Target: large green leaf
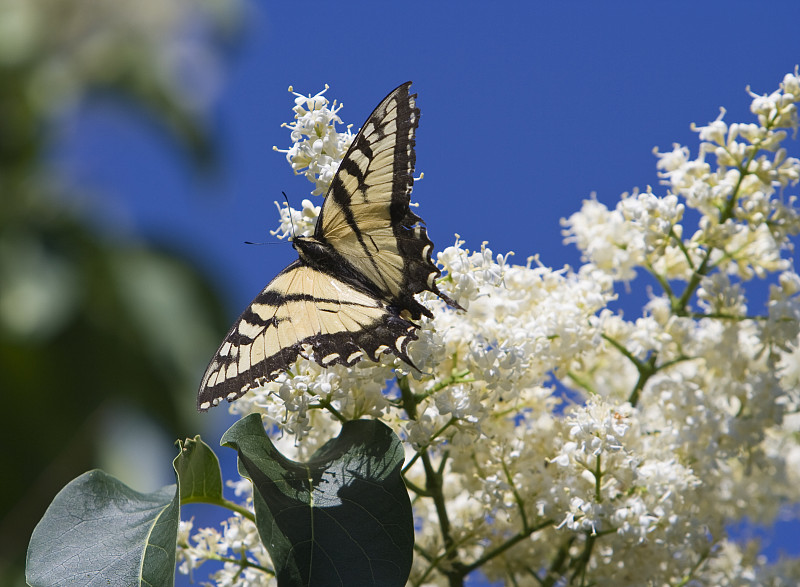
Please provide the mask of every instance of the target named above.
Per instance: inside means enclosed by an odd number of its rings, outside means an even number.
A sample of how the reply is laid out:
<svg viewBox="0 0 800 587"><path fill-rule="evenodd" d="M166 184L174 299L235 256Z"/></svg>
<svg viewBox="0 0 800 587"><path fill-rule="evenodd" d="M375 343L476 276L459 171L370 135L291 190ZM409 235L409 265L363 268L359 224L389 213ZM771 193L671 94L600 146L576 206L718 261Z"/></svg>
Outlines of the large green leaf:
<svg viewBox="0 0 800 587"><path fill-rule="evenodd" d="M69 483L56 497L35 529L29 544L25 577L32 587L75 585L87 586L128 585L172 586L174 582L176 541L179 515L179 501L175 486L168 486L149 494L138 493L99 469L85 473Z"/></svg>
<svg viewBox="0 0 800 587"><path fill-rule="evenodd" d="M404 457L400 441L388 427L379 421L358 420L344 423L340 435L320 448L307 463L294 462L284 457L274 446L266 435L259 415L253 414L234 424L222 437L222 444L236 449L239 454L240 471L253 481L257 525L262 541L269 551L281 586L404 586L410 572L413 549L413 523L410 501L400 473Z"/></svg>
<svg viewBox="0 0 800 587"><path fill-rule="evenodd" d="M28 583L34 587L54 585L112 585L169 586L174 584L176 542L181 502L222 500L222 480L217 457L199 437L177 443L180 451L172 463L179 483L148 494L139 493L100 470L90 471L72 481L57 495L34 531L28 549L26 576Z"/></svg>

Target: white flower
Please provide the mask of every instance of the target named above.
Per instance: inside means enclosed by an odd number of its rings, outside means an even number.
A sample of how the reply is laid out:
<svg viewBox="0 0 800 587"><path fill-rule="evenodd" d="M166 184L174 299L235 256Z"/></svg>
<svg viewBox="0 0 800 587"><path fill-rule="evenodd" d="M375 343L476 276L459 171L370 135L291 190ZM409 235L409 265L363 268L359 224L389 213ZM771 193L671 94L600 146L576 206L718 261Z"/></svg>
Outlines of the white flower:
<svg viewBox="0 0 800 587"><path fill-rule="evenodd" d="M767 95L758 95L752 92L749 93L753 99L750 110L757 115L760 126L770 126L796 129L798 125L796 102L800 99L800 95L791 92L785 93L783 87ZM789 83L793 86L793 78L788 78Z"/></svg>
<svg viewBox="0 0 800 587"><path fill-rule="evenodd" d="M302 210L296 210L288 206L281 206L277 201L275 204L279 212L280 218L280 226L275 230L270 231L270 233L280 239L297 236L309 236L313 234L318 216L322 206L315 206L309 199L304 199L301 204Z"/></svg>
<svg viewBox="0 0 800 587"><path fill-rule="evenodd" d="M625 230L625 218L619 210L610 211L606 206L593 199L584 201L581 210L561 222L564 227L565 243L575 243L582 252L582 260L591 263L600 270L609 274L614 280L629 281L635 278L636 272L634 268L642 263L643 243L635 242L640 235Z"/></svg>
<svg viewBox="0 0 800 587"><path fill-rule="evenodd" d="M664 179L666 184L671 186L673 192L682 194L697 182L705 179L710 172L710 165L703 160L704 153L702 150L696 160L690 159L690 153L687 147L674 144L672 152L662 153L654 148L654 154L658 157L657 168L664 170L658 175Z"/></svg>
<svg viewBox="0 0 800 587"><path fill-rule="evenodd" d="M771 286L770 293L770 299L768 303L768 318L764 327L763 336L764 340L772 343L785 352L791 352L791 345L795 343L800 333L800 276L792 271L786 271L780 274L777 284Z"/></svg>
<svg viewBox="0 0 800 587"><path fill-rule="evenodd" d="M746 300L743 289L740 284L732 284L728 276L723 273L714 273L713 275L704 277L700 284L697 294L700 307L710 314L715 314L733 317L745 316L747 312Z"/></svg>

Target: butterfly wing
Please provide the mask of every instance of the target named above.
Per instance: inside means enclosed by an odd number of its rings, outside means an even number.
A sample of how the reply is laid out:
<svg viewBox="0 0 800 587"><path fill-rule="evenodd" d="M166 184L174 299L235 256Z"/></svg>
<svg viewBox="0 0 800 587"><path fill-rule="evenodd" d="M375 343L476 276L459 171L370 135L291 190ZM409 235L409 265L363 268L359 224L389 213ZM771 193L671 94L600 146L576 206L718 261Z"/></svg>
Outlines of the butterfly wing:
<svg viewBox="0 0 800 587"><path fill-rule="evenodd" d="M198 398L198 409L204 411L224 400L235 401L251 388L274 379L291 365L308 345L316 361L325 367L338 364L353 365L366 352L374 361L387 349L387 341L393 344L392 352L410 363L406 353L406 345L417 338L413 324L401 318L382 300L366 291L356 289L332 275L296 261L276 276L253 301L231 328L203 377Z"/></svg>
<svg viewBox="0 0 800 587"><path fill-rule="evenodd" d="M460 308L455 302L440 292L435 283L441 273L432 260L433 245L419 217L409 209L415 162L415 134L419 118L419 110L415 104L416 94L409 94L410 81L394 90L380 103L359 131L333 179L320 213L315 232L316 239L326 243L366 281L368 286L400 311L408 310L414 320L431 313L414 299L414 295L426 290L436 294L453 307Z"/></svg>
<svg viewBox="0 0 800 587"><path fill-rule="evenodd" d="M407 82L394 90L381 102L359 131L334 177L322 207L313 238L293 240L301 258L276 276L247 308L228 333L204 375L198 398L198 408L203 411L225 399L233 402L252 387L274 379L310 347L313 358L322 366L337 364L353 365L365 354L374 360L387 350L413 366L405 350L409 342L417 339L416 325L407 320L432 315L413 295L429 290L457 309L461 306L439 291L435 282L441 273L431 259L433 247L420 218L409 209L415 161L415 133L420 115Z"/></svg>

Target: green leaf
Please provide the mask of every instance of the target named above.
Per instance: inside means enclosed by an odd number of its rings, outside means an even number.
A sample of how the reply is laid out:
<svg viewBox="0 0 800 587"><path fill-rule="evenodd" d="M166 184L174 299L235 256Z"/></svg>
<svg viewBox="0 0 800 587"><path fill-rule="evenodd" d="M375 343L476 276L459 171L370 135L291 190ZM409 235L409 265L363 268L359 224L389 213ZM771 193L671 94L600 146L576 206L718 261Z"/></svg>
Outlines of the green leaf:
<svg viewBox="0 0 800 587"><path fill-rule="evenodd" d="M198 501L221 501L223 497L223 483L218 458L208 445L206 445L197 434L194 439L187 439L177 443L180 453L173 463L177 473L179 482L181 503L186 503Z"/></svg>
<svg viewBox="0 0 800 587"><path fill-rule="evenodd" d="M236 423L224 434L221 444L238 450L240 472L253 481L257 527L274 563L280 586L329 586L348 585L393 587L405 585L411 567L414 533L410 501L400 473L404 458L401 442L388 427L379 421L358 420L345 423L339 436L322 446L307 463L294 462L280 454L266 435L259 414L253 414Z"/></svg>
<svg viewBox="0 0 800 587"><path fill-rule="evenodd" d="M180 504L175 485L147 494L136 492L115 478L97 469L82 475L71 482L59 492L34 530L28 549L26 568L26 580L33 587L73 585L90 586L110 585L167 586L174 585L176 546Z"/></svg>

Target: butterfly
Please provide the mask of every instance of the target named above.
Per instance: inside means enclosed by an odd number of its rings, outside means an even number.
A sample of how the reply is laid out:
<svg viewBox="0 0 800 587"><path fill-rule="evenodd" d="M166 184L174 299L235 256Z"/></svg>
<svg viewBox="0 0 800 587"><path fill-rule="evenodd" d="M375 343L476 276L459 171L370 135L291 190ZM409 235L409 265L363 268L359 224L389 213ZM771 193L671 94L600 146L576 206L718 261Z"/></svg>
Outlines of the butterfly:
<svg viewBox="0 0 800 587"><path fill-rule="evenodd" d="M377 362L383 353L391 353L416 369L407 353L408 344L418 338L416 320L433 314L413 296L429 290L455 309L464 309L436 287L441 273L432 260L433 245L419 217L409 209L415 162L415 135L419 118L415 94L409 94L410 81L393 90L374 110L355 137L328 189L312 237L294 236L292 243L299 257L269 282L232 326L206 370L198 394L198 409L203 412L224 400L235 401L252 388L272 380L310 350L311 358L324 367L339 364L351 366L365 357Z"/></svg>

